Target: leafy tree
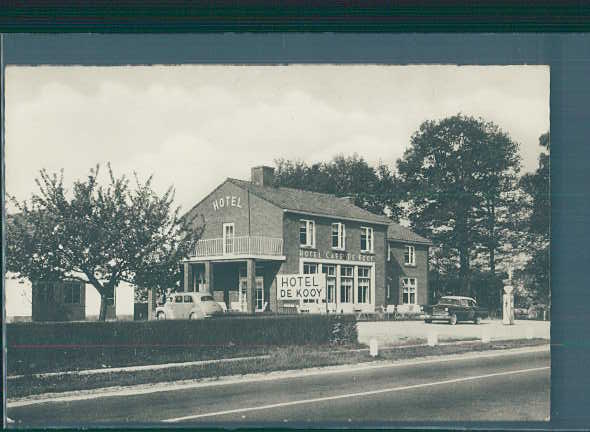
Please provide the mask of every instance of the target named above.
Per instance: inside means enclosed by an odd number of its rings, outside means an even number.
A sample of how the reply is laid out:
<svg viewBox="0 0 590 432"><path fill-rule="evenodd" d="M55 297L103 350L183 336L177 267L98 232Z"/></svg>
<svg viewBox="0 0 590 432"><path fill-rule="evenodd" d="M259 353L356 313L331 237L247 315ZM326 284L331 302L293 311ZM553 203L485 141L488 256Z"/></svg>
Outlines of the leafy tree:
<svg viewBox="0 0 590 432"><path fill-rule="evenodd" d="M46 280L75 279L93 285L101 296L100 321L106 318L107 299L113 297L115 288L122 280L138 286L163 289L177 285L180 279L179 261L187 255L200 235L199 230L192 229L192 221L180 220L178 216L179 208L172 209L174 194L172 187L159 197L151 188L152 177L142 184L135 174L136 188L131 188L128 179L124 176L116 179L109 164L108 169L110 181L104 186L98 183L99 166L91 170L87 179L74 182L71 194L66 191L63 184L63 173L50 175L46 170L40 170L40 178L35 180L40 191L32 195L30 202L19 202L12 200L20 212L7 226L7 270L34 281Z"/></svg>
<svg viewBox="0 0 590 432"><path fill-rule="evenodd" d="M293 161L282 159L276 159L275 184L279 186L295 188L336 195L340 197L348 196L354 199L355 204L376 214L386 214L394 220L398 220L401 210L398 205L400 196L395 181L395 177L387 165L381 163L376 167L372 167L361 157L356 154L348 157L337 155L331 161L309 164L297 160Z"/></svg>
<svg viewBox="0 0 590 432"><path fill-rule="evenodd" d="M525 282L530 288L533 299L550 306L551 301L550 282L550 217L551 213L550 200L550 161L549 157L550 147L550 135L548 131L539 137L539 144L544 150L540 156L537 170L533 173L526 174L520 179L520 184L527 197L523 202L523 207L527 213L524 225L523 249L534 251L525 266L523 278Z"/></svg>
<svg viewBox="0 0 590 432"><path fill-rule="evenodd" d="M504 220L509 199L508 195L514 186L519 167L518 145L496 125L490 122L459 114L439 121L425 121L411 139L411 146L397 163L400 181L407 204L407 215L413 228L420 234L432 239L435 245L439 245L446 256L445 260L458 266L459 292L472 295L471 282L472 263L485 249L489 256L489 270L495 272L495 253L503 242L503 229L500 222Z"/></svg>

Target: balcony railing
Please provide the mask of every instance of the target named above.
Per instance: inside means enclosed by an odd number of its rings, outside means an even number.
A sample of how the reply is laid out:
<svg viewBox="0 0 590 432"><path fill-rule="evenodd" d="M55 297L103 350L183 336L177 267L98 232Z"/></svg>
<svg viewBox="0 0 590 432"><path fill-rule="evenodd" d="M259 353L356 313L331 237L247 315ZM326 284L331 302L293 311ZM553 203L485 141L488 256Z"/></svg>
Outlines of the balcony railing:
<svg viewBox="0 0 590 432"><path fill-rule="evenodd" d="M283 239L259 236L242 236L240 237L226 238L224 243L224 238L207 239L198 241L194 253L195 257L242 256L250 255L279 256L283 256Z"/></svg>

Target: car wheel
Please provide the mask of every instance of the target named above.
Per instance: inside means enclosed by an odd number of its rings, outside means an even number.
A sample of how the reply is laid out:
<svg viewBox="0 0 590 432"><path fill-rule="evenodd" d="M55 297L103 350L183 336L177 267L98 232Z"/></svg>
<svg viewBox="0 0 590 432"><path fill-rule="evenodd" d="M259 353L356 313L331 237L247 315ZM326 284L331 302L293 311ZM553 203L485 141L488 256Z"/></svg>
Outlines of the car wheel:
<svg viewBox="0 0 590 432"><path fill-rule="evenodd" d="M477 316L479 317L476 317L474 321L476 325L482 324L481 323L482 320L481 317Z"/></svg>
<svg viewBox="0 0 590 432"><path fill-rule="evenodd" d="M432 320L430 319L425 319L425 323L432 323Z"/></svg>
<svg viewBox="0 0 590 432"><path fill-rule="evenodd" d="M159 312L157 315L157 319L160 320L164 320L165 318L165 313L163 312Z"/></svg>
<svg viewBox="0 0 590 432"><path fill-rule="evenodd" d="M451 315L449 322L450 325L455 325L457 322L457 317L454 313L453 315Z"/></svg>

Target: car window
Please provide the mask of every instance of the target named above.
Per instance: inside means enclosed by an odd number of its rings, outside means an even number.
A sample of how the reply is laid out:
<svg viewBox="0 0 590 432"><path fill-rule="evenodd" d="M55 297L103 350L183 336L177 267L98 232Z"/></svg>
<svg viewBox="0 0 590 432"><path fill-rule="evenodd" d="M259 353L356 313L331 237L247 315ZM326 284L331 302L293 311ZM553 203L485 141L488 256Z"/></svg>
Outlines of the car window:
<svg viewBox="0 0 590 432"><path fill-rule="evenodd" d="M440 303L444 304L453 305L458 305L460 304L458 300L446 297L442 297L440 301Z"/></svg>
<svg viewBox="0 0 590 432"><path fill-rule="evenodd" d="M201 301L212 301L214 300L212 296L201 296Z"/></svg>
<svg viewBox="0 0 590 432"><path fill-rule="evenodd" d="M182 296L175 296L175 303L182 303Z"/></svg>
<svg viewBox="0 0 590 432"><path fill-rule="evenodd" d="M184 302L187 303L193 303L193 299L192 296L188 295L185 295L184 298Z"/></svg>

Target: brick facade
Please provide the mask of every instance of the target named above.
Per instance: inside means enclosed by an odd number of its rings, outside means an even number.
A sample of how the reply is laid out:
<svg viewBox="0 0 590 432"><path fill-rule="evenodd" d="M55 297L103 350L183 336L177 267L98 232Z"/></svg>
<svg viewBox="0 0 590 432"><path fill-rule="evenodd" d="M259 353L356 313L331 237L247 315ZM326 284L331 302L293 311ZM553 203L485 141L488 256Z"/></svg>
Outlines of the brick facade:
<svg viewBox="0 0 590 432"><path fill-rule="evenodd" d="M381 305L402 303L400 280L404 277L416 278L418 284L416 304L427 304L428 245L416 244L416 266L403 266L403 244L388 239L389 221L384 217L371 214L350 204L349 200L323 194L316 194L284 188L272 188L269 177L273 173L261 167L252 170L252 183L228 179L189 211L188 218L196 215L195 226L203 226L202 244L215 244L217 248L210 254L205 253L191 257L184 263L185 275L185 290L209 290L227 303L228 307L239 297L248 297L248 311L253 312L255 307L252 303L256 285L260 288L259 278L263 278L263 294L266 311L293 311L289 304L277 300L276 274L299 274L305 271L331 272L333 300L328 306L334 311L347 313L357 310L372 310ZM233 223L235 240L252 236L256 242L267 239L282 241L282 253L229 255L219 250L223 236L223 224ZM300 244L300 228L302 219L314 221L315 245L311 247ZM339 251L332 247L332 224L338 222L345 225L345 248ZM361 252L361 227L371 228L373 233L373 252ZM305 199L315 206L315 211L300 210ZM392 248L392 261L387 261L388 243ZM247 285L247 296L241 293ZM325 208L317 208L320 202ZM255 268L257 278L252 277Z"/></svg>
<svg viewBox="0 0 590 432"><path fill-rule="evenodd" d="M389 304L403 304L402 281L403 278L416 278L416 304L421 305L428 304L431 297L429 292L428 275L428 245L405 242L393 241L389 240L390 252L390 258L386 261L387 273L387 284L389 284L389 297L386 302ZM415 265L409 265L405 264L405 256L406 246L413 246L415 249Z"/></svg>

